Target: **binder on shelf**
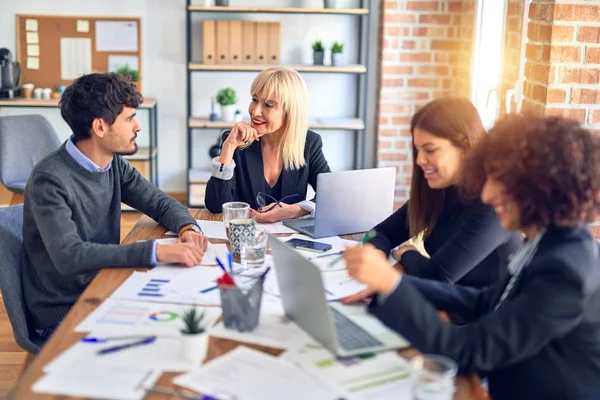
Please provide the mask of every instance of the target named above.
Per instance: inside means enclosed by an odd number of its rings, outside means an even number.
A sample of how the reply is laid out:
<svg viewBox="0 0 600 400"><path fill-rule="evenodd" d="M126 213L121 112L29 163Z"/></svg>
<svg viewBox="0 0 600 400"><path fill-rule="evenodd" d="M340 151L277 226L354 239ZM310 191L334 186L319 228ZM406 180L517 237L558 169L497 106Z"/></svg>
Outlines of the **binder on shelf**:
<svg viewBox="0 0 600 400"><path fill-rule="evenodd" d="M280 22L268 22L268 35L269 39L268 46L268 64L280 64Z"/></svg>
<svg viewBox="0 0 600 400"><path fill-rule="evenodd" d="M255 23L251 21L242 21L242 64L255 64L255 50L256 46Z"/></svg>
<svg viewBox="0 0 600 400"><path fill-rule="evenodd" d="M215 21L211 20L205 20L203 23L203 60L202 58L204 64L215 64L216 44L216 40L215 33L216 35Z"/></svg>
<svg viewBox="0 0 600 400"><path fill-rule="evenodd" d="M256 42L255 53L255 64L267 64L268 62L267 58L269 49L268 50L269 42L268 23L262 22L257 22L255 26L256 27L255 44Z"/></svg>
<svg viewBox="0 0 600 400"><path fill-rule="evenodd" d="M229 46L230 48L229 37L229 21L217 20L216 23L216 49L217 57L216 64L230 64L231 60L230 59Z"/></svg>
<svg viewBox="0 0 600 400"><path fill-rule="evenodd" d="M229 48L230 64L241 64L242 56L242 21L229 21Z"/></svg>

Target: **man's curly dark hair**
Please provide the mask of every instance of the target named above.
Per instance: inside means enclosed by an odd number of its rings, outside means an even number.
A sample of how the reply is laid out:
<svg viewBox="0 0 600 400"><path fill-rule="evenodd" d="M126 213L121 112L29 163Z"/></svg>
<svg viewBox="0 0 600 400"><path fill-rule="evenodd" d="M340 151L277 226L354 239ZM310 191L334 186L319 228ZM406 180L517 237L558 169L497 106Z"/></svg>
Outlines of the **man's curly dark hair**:
<svg viewBox="0 0 600 400"><path fill-rule="evenodd" d="M520 208L520 221L522 227L535 225L542 226L554 225L561 226L592 222L600 216L600 138L585 129L577 122L558 117L510 116L497 123L475 148L466 162L463 179L467 193L479 195L488 175L501 182Z"/></svg>
<svg viewBox="0 0 600 400"><path fill-rule="evenodd" d="M103 119L107 124L112 125L125 106L136 108L143 102L143 97L136 89L135 85L114 73L92 73L78 78L65 90L60 101L61 115L70 127L77 140L89 138L92 122L97 118Z"/></svg>

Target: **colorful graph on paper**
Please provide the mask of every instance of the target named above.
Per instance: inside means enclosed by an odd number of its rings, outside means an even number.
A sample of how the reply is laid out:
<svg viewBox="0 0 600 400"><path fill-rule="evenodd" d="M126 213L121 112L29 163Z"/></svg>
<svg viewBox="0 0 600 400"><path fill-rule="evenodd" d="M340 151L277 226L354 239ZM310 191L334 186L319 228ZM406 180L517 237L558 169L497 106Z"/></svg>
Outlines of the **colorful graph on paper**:
<svg viewBox="0 0 600 400"><path fill-rule="evenodd" d="M169 283L169 279L151 278L147 282L141 289L137 296L142 297L164 297L163 289L165 285Z"/></svg>

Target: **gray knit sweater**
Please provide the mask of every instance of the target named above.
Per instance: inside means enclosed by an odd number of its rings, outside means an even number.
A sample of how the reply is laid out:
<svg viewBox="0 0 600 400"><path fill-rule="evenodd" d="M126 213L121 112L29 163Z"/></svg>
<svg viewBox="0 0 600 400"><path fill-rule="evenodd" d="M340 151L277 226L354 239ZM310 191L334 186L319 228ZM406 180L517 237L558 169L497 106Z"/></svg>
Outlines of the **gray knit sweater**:
<svg viewBox="0 0 600 400"><path fill-rule="evenodd" d="M149 182L122 157L116 155L108 172L90 172L77 163L66 150L64 143L56 152L52 153L35 166L29 179L25 191L23 231L24 248L23 273L23 288L26 304L32 316L34 329L47 329L59 323L101 268L150 265L153 243L149 241L120 246L120 229L121 201L146 214L168 229L177 232L184 226L196 222L187 209Z"/></svg>

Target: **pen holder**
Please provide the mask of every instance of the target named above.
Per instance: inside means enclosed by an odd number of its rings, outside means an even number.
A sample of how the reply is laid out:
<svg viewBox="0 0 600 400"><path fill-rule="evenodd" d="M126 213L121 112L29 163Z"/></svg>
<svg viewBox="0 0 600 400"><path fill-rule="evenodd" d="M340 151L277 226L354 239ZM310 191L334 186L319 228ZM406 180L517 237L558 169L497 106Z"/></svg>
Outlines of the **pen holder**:
<svg viewBox="0 0 600 400"><path fill-rule="evenodd" d="M241 332L252 331L258 326L263 287L265 277L260 277L246 293L235 286L223 285L219 285L221 297L222 313L225 328L236 329Z"/></svg>

